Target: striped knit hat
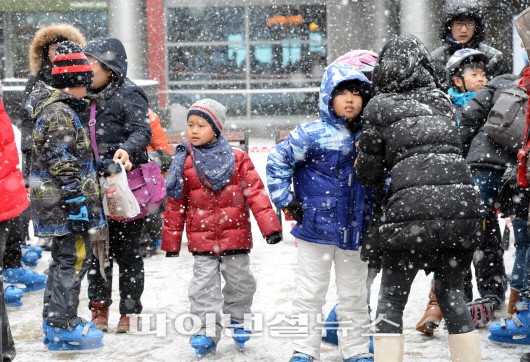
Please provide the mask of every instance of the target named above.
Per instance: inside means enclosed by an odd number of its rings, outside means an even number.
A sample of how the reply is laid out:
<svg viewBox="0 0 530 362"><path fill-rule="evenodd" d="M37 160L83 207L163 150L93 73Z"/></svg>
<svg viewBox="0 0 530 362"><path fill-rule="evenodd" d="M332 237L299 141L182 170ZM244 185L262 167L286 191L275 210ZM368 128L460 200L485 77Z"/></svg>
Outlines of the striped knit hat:
<svg viewBox="0 0 530 362"><path fill-rule="evenodd" d="M214 100L210 99L203 99L193 104L189 109L187 117L191 115L197 115L207 120L215 132L216 136L220 135L223 129L226 118L226 107Z"/></svg>
<svg viewBox="0 0 530 362"><path fill-rule="evenodd" d="M78 44L70 41L64 41L59 43L58 44L53 61L52 76L51 86L55 88L61 89L69 87L75 87L91 85L93 77L93 70L81 48Z"/></svg>

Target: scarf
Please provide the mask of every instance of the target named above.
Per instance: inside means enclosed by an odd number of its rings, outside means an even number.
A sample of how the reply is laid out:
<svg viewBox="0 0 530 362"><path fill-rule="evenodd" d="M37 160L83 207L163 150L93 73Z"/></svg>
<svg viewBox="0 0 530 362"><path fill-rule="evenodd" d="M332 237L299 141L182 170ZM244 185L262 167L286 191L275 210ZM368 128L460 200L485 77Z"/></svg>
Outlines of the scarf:
<svg viewBox="0 0 530 362"><path fill-rule="evenodd" d="M175 156L170 167L166 187L166 195L176 199L180 199L184 196L183 191L184 182L183 175L185 161L188 154L191 158L194 169L203 185L214 191L218 191L228 184L234 173L235 161L233 151L230 145L223 136L219 136L216 142L211 145L198 147L193 146L188 140L188 142L177 145Z"/></svg>
<svg viewBox="0 0 530 362"><path fill-rule="evenodd" d="M448 94L452 102L453 103L458 106L462 107L473 98L476 94L476 92L461 92L455 89L455 88L451 88L448 90Z"/></svg>

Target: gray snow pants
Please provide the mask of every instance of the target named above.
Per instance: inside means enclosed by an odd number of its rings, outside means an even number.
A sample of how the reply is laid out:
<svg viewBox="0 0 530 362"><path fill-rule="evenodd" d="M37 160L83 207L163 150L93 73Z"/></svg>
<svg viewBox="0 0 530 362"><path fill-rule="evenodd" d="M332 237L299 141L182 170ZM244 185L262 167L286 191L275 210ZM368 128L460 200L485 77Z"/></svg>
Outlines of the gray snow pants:
<svg viewBox="0 0 530 362"><path fill-rule="evenodd" d="M250 313L254 294L256 290L256 282L249 268L250 259L248 254L225 255L227 256L196 255L193 270L193 277L190 282L189 293L189 299L191 304L190 313L199 317L202 324L201 330L198 334L206 335L212 338L216 344L220 340L223 327L221 320L220 312L230 316L230 322L244 323L244 313ZM221 274L225 281L225 285L221 290Z"/></svg>
<svg viewBox="0 0 530 362"><path fill-rule="evenodd" d="M0 317L0 328L1 332L0 337L0 348L1 346L0 355L3 361L11 361L15 358L16 352L10 328L4 297L4 288L0 288L0 306L1 310ZM15 226L12 219L0 222L0 262L2 263L3 258L7 241L11 228ZM3 280L3 265L0 264L0 276Z"/></svg>
<svg viewBox="0 0 530 362"><path fill-rule="evenodd" d="M74 327L79 321L77 315L81 282L88 270L90 265L92 256L91 252L89 235L87 234L69 234L62 236L53 238L51 254L52 260L49 266L49 273L44 294L43 313L43 317L48 325L61 328L65 328L68 326Z"/></svg>

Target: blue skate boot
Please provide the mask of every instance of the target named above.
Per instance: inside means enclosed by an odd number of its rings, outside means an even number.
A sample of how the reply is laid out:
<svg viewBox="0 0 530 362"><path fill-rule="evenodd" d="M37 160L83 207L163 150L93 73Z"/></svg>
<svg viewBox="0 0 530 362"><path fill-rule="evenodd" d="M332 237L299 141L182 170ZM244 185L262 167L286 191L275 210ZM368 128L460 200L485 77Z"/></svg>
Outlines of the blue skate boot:
<svg viewBox="0 0 530 362"><path fill-rule="evenodd" d="M155 250L159 250L161 246L162 242L162 239L152 239L151 242L151 244L154 249Z"/></svg>
<svg viewBox="0 0 530 362"><path fill-rule="evenodd" d="M334 345L338 345L338 339L337 332L339 324L338 318L336 313L336 309L339 304L335 304L335 305L330 311L326 319L324 326L325 334L322 338L323 341L330 343Z"/></svg>
<svg viewBox="0 0 530 362"><path fill-rule="evenodd" d="M47 324L43 323L43 327L45 330L45 337L43 341L48 347L48 351L76 351L91 350L103 347L103 343L102 341L104 334L103 332L96 329L93 323L88 322L81 318L75 318L79 321L74 327L66 328L53 327Z"/></svg>
<svg viewBox="0 0 530 362"><path fill-rule="evenodd" d="M232 337L234 340L239 350L243 350L244 346L245 343L250 339L251 331L247 330L244 329L242 323L233 322L232 321L231 326L233 328Z"/></svg>
<svg viewBox="0 0 530 362"><path fill-rule="evenodd" d="M29 292L41 290L45 288L47 276L44 274L35 272L29 267L22 266L18 268L4 268L4 277L7 282L14 284L22 284L26 287L23 288L24 292Z"/></svg>
<svg viewBox="0 0 530 362"><path fill-rule="evenodd" d="M344 362L374 362L374 356L370 353L365 353L361 354L358 354L346 359L344 359Z"/></svg>
<svg viewBox="0 0 530 362"><path fill-rule="evenodd" d="M289 362L313 362L314 360L315 359L311 356L307 354L295 351L292 356Z"/></svg>
<svg viewBox="0 0 530 362"><path fill-rule="evenodd" d="M14 285L13 285L5 283L3 284L4 290L4 298L6 306L6 307L11 308L17 308L23 305L22 296L23 298L24 292L24 291Z"/></svg>
<svg viewBox="0 0 530 362"><path fill-rule="evenodd" d="M490 333L489 340L496 342L527 345L530 345L530 291L521 292L520 302L516 304L516 313L512 315L512 319L509 320L502 318L501 321L493 324L489 327Z"/></svg>
<svg viewBox="0 0 530 362"><path fill-rule="evenodd" d="M22 258L22 262L26 265L33 267L37 266L39 258L40 258L38 253L27 246L23 246L25 247L21 247Z"/></svg>
<svg viewBox="0 0 530 362"><path fill-rule="evenodd" d="M36 253L37 254L39 259L42 258L43 249L41 246L26 244L22 246L21 247L21 251L24 252L24 250L28 250Z"/></svg>
<svg viewBox="0 0 530 362"><path fill-rule="evenodd" d="M190 341L190 345L195 349L195 353L199 356L201 357L216 350L216 345L213 340L213 339L204 335L196 335L192 337Z"/></svg>

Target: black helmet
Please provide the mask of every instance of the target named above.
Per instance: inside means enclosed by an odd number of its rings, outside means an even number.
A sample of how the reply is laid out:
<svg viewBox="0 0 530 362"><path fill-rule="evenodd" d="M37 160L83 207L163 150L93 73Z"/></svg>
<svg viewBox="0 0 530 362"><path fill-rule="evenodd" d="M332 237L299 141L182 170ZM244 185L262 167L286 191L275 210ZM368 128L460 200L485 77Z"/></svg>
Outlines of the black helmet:
<svg viewBox="0 0 530 362"><path fill-rule="evenodd" d="M473 63L481 63L485 65L488 63L489 59L484 53L475 49L468 48L464 48L456 51L450 58L447 63L445 68L446 74L446 78L451 84L453 83L452 79L457 73L461 72L464 67L468 64Z"/></svg>
<svg viewBox="0 0 530 362"><path fill-rule="evenodd" d="M475 21L476 25L473 37L471 41L477 46L483 40L484 34L483 16L482 11L476 0L447 0L444 7L441 26L439 35L441 39L445 39L451 35L450 26L453 21L459 19L471 19Z"/></svg>

